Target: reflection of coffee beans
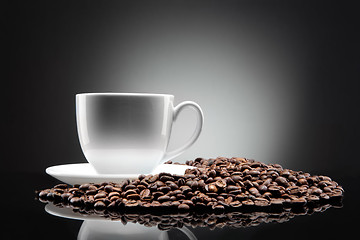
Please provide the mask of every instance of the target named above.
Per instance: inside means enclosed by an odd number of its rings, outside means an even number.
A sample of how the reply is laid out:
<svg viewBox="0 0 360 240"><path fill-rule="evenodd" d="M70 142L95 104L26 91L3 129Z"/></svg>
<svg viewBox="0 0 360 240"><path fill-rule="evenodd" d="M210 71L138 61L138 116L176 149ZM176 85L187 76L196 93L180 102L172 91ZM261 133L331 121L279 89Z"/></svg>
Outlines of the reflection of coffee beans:
<svg viewBox="0 0 360 240"><path fill-rule="evenodd" d="M187 161L186 165L198 167L194 169L187 169L184 175L174 175L166 173L151 175L140 175L137 179L120 183L85 184L70 186L63 184L57 185L50 189L46 189L38 193L40 201L51 201L55 203L68 204L76 208L103 210L130 211L128 210L145 211L163 210L172 211L183 211L212 210L217 212L238 210L265 211L279 210L285 208L300 208L306 206L315 206L335 201L341 200L344 190L337 183L326 176L318 176L303 172L284 169L278 164L266 164L243 158L226 158L221 157L214 159L206 159L198 158L193 161Z"/></svg>

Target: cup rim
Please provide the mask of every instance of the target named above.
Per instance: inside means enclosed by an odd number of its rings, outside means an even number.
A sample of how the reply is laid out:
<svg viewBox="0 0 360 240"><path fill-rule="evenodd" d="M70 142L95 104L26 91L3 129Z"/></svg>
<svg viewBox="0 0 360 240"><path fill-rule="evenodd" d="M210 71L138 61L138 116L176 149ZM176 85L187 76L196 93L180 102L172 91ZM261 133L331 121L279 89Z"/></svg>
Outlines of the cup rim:
<svg viewBox="0 0 360 240"><path fill-rule="evenodd" d="M174 95L170 94L149 93L128 93L110 92L94 92L92 93L77 93L76 96L135 96L152 97L156 97L154 96L162 97L167 96L174 97Z"/></svg>

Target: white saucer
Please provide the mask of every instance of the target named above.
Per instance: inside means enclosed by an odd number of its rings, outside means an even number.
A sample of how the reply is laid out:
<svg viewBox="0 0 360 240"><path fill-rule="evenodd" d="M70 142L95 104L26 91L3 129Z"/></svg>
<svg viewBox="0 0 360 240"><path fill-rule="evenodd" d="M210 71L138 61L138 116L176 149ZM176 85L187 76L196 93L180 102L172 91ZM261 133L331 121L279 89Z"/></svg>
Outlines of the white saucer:
<svg viewBox="0 0 360 240"><path fill-rule="evenodd" d="M93 167L88 163L80 163L78 164L69 164L53 166L46 169L46 173L59 180L70 185L88 183L92 183L113 182L117 183L127 179L133 179L137 178L140 174L101 174L97 173ZM161 164L150 174L157 174L155 173L165 172L173 174L183 175L186 169L193 168L193 167L185 165L165 164Z"/></svg>

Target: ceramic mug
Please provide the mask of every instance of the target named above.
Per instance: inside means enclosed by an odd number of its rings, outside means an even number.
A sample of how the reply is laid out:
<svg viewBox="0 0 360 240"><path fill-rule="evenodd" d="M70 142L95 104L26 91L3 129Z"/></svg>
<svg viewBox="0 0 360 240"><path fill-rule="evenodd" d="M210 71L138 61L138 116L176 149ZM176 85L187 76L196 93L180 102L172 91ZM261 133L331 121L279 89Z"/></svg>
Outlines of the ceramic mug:
<svg viewBox="0 0 360 240"><path fill-rule="evenodd" d="M203 114L199 105L191 101L186 101L181 103L174 107L173 103L174 99L174 95L162 94L128 93L84 93L76 95L76 114L78 134L82 150L88 162L92 164L95 169L98 173L109 174L148 174L158 165L181 154L192 145L199 138L203 123ZM193 134L187 142L182 146L172 151L167 151L167 147L169 142L173 122L174 122L179 114L186 106L196 110L198 118L196 127Z"/></svg>

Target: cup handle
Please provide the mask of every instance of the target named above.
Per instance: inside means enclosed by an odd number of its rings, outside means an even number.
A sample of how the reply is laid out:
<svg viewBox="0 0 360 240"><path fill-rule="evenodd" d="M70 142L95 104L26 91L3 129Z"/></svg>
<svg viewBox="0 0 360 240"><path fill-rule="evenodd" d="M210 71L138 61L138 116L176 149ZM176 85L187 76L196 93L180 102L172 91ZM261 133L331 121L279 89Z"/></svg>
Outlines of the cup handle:
<svg viewBox="0 0 360 240"><path fill-rule="evenodd" d="M198 138L201 132L203 124L204 118L202 110L198 104L194 102L190 101L184 101L176 106L174 109L173 120L176 121L178 115L185 107L189 107L197 111L197 124L195 129L192 135L188 141L182 146L172 151L168 152L166 152L161 163L163 163L166 161L178 156L195 143L195 142Z"/></svg>

